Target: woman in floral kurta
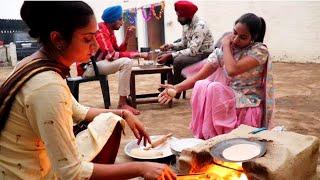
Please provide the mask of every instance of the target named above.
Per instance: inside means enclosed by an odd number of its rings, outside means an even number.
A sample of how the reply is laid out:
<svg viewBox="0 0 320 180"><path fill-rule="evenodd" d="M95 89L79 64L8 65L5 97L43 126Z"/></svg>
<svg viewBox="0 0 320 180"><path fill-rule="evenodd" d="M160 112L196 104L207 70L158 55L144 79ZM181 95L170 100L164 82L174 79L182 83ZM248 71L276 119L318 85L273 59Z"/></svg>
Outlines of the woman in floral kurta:
<svg viewBox="0 0 320 180"><path fill-rule="evenodd" d="M172 99L172 92L171 96L167 93L170 88L175 92L179 92L194 87L191 100L192 108L192 119L190 127L194 135L198 138L208 139L219 134L227 133L241 124L245 124L257 127L261 126L261 122L263 115L263 106L261 102L264 101L264 83L266 64L269 57L269 53L267 47L262 43L265 32L265 23L263 19L253 14L249 13L240 17L236 22L234 28L233 33L227 34L222 40L222 46L216 49L208 58L208 60L187 68L184 72L188 78L183 82L175 86L169 85L163 85L167 89L159 96L159 100L162 104Z"/></svg>

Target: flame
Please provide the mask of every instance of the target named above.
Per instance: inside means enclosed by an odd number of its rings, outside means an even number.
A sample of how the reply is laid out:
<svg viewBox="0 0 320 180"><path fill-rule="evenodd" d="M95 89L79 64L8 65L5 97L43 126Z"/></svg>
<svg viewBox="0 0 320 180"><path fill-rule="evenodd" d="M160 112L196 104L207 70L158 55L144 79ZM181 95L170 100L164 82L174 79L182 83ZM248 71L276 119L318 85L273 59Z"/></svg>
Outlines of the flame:
<svg viewBox="0 0 320 180"><path fill-rule="evenodd" d="M240 163L221 162L220 165L215 164L211 164L202 168L197 172L191 172L191 174L186 176L178 176L177 180L248 180L248 179L244 172L243 173L242 164Z"/></svg>

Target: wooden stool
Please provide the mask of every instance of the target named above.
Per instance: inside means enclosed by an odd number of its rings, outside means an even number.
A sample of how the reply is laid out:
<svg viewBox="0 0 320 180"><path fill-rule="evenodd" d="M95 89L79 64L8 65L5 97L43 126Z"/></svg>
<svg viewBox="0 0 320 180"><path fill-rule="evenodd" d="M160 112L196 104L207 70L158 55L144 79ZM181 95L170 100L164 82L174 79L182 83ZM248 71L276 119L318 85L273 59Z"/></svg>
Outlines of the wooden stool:
<svg viewBox="0 0 320 180"><path fill-rule="evenodd" d="M158 66L154 67L146 68L137 67L133 67L132 70L130 82L130 94L132 105L135 109L138 103L139 104L156 103L158 102L158 98L159 92L155 93L141 94L137 95L136 92L135 76L137 75L150 74L158 74L158 72L161 76L161 83L165 82L164 81L163 77L167 77L166 78L168 82L166 83L172 84L173 82L173 77L172 68L167 66ZM172 107L172 101L169 102L169 107Z"/></svg>

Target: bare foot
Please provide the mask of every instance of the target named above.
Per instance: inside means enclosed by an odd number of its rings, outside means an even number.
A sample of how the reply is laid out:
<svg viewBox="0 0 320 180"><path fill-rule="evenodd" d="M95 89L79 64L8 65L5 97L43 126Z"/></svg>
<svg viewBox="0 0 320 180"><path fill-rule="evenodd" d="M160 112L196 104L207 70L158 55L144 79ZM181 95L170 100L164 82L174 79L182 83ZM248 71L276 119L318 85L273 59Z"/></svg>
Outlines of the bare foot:
<svg viewBox="0 0 320 180"><path fill-rule="evenodd" d="M125 109L131 112L135 115L139 115L140 113L140 111L134 108L127 104L122 104L124 105L120 105L119 104L118 109Z"/></svg>

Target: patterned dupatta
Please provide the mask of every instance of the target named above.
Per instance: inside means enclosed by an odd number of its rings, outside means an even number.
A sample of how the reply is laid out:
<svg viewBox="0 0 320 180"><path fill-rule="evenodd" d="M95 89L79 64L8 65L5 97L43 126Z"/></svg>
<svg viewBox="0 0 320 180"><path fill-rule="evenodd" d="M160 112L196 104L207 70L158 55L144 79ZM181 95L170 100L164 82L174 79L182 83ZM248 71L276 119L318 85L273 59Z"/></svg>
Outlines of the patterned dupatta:
<svg viewBox="0 0 320 180"><path fill-rule="evenodd" d="M54 71L60 74L64 79L69 73L69 68L59 64L55 61L47 59L35 59L25 64L11 74L1 86L0 89L0 131L3 129L10 113L11 108L16 96L19 91L28 80L37 74L46 71Z"/></svg>
<svg viewBox="0 0 320 180"><path fill-rule="evenodd" d="M263 90L264 99L262 102L263 111L263 115L261 123L261 127L265 127L268 128L273 117L273 112L275 108L274 88L273 83L272 61L271 59L270 53L264 66L262 74L262 78L261 83ZM244 55L242 54L239 56L241 57ZM267 47L264 43L263 45L266 47Z"/></svg>
<svg viewBox="0 0 320 180"><path fill-rule="evenodd" d="M273 82L272 61L270 55L270 53L264 69L263 74L263 76L264 78L262 82L264 90L264 94L265 98L264 103L264 118L262 122L262 127L264 127L268 128L268 126L270 123L273 117L273 112L275 108L274 88L273 83Z"/></svg>
<svg viewBox="0 0 320 180"><path fill-rule="evenodd" d="M262 100L263 114L261 123L261 127L265 127L268 128L273 117L273 112L275 108L274 88L273 83L272 61L271 58L270 53L266 62L263 69L261 83L263 90L264 99ZM240 58L244 55L242 54L241 53ZM268 47L264 44L262 44L266 47Z"/></svg>

